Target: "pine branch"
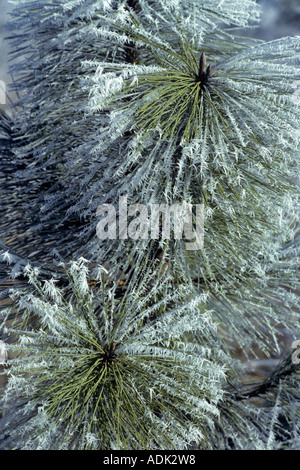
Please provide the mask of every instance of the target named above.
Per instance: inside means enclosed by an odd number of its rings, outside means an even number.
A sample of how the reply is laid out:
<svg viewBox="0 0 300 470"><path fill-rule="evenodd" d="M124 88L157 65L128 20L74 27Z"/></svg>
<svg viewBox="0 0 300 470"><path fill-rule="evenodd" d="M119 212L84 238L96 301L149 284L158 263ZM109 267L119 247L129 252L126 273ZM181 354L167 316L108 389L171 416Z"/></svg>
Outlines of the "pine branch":
<svg viewBox="0 0 300 470"><path fill-rule="evenodd" d="M234 399L237 401L246 400L256 397L262 397L266 396L270 392L276 392L278 386L281 381L299 372L300 370L299 365L292 362L292 353L289 353L280 363L272 373L258 385L245 385L242 390L234 395Z"/></svg>
<svg viewBox="0 0 300 470"><path fill-rule="evenodd" d="M128 63L136 65L138 62L138 52L136 42L132 41L125 45L125 59ZM132 10L137 16L140 11L140 5L138 0L127 0L127 7L130 13Z"/></svg>
<svg viewBox="0 0 300 470"><path fill-rule="evenodd" d="M300 116L293 100L293 83L299 79L300 37L286 38L266 43L236 36L236 29L259 17L256 3L251 0L122 1L71 0L66 2L30 0L15 7L11 29L13 73L21 111L12 121L0 114L0 177L1 217L4 222L0 232L2 295L9 295L14 304L1 306L1 320L8 349L21 354L9 363L10 376L2 402L6 414L0 419L6 431L0 448L157 448L256 448L273 446L276 432L286 447L297 446L299 397L298 371L287 357L265 381L232 389L231 383L239 370L222 338L236 339L240 347L249 349L253 343L267 353L275 349L278 324L291 329L299 322L299 270L298 201L299 189L291 180L299 168L298 148ZM182 240L129 238L100 240L96 237L97 209L102 203L118 207L119 195L127 194L128 204L173 204L182 201L205 205L205 241L203 249L188 253ZM261 412L253 406L254 397L262 397L274 406ZM54 258L72 260L68 270L58 266ZM281 410L285 410L287 429L279 433Z"/></svg>

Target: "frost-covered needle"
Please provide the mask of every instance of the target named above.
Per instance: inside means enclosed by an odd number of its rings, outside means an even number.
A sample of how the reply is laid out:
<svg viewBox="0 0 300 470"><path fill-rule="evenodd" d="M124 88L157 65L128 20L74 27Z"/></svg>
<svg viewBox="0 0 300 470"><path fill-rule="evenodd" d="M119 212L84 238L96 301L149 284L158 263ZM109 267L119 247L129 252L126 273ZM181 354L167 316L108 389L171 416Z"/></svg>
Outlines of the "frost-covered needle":
<svg viewBox="0 0 300 470"><path fill-rule="evenodd" d="M5 365L7 360L7 351L6 346L4 342L0 340L0 365Z"/></svg>

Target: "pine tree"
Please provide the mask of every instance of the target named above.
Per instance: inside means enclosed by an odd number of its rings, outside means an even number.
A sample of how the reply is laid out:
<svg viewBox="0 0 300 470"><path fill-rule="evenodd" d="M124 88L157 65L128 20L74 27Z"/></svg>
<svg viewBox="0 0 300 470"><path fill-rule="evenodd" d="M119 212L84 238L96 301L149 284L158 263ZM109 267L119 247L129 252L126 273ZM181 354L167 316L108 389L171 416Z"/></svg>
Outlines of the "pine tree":
<svg viewBox="0 0 300 470"><path fill-rule="evenodd" d="M261 383L247 383L240 360L235 355L235 343L249 356L259 349L268 356L279 352L278 339L281 323L293 333L299 321L299 240L298 187L294 180L298 173L299 107L295 102L294 85L300 78L300 36L266 42L249 38L249 29L259 22L259 8L254 0L194 1L111 0L36 1L16 1L9 26L15 92L19 97L13 117L1 113L0 157L1 218L2 340L9 355L3 360L8 381L2 396L1 449L299 449L299 368L290 350L270 376ZM186 240L160 234L153 237L136 222L131 232L120 225L115 237L96 237L100 216L114 206L118 220L124 220L124 203L133 217L149 206L200 205L204 208L204 243L201 249L186 250ZM183 218L174 219L169 235L174 235Z"/></svg>

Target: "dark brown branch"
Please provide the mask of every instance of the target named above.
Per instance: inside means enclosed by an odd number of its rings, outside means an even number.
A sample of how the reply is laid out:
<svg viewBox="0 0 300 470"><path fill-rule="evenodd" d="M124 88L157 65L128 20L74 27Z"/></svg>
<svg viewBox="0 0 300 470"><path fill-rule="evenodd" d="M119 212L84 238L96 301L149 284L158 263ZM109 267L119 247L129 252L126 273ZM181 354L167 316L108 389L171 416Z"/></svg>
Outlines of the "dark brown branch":
<svg viewBox="0 0 300 470"><path fill-rule="evenodd" d="M211 72L211 68L210 64L207 68L206 63L206 57L205 52L202 52L200 57L198 71L197 80L199 81L203 84L207 83L209 77Z"/></svg>
<svg viewBox="0 0 300 470"><path fill-rule="evenodd" d="M136 45L134 41L130 41L127 45L125 52L125 58L126 62L133 64L137 64L138 60L138 51ZM133 10L136 15L140 10L139 0L127 0L127 7L129 11Z"/></svg>
<svg viewBox="0 0 300 470"><path fill-rule="evenodd" d="M261 397L265 395L265 394L278 386L280 380L286 377L290 376L298 370L299 372L299 365L293 364L292 359L292 353L289 353L285 359L280 363L267 379L266 379L261 383L257 385L248 385L247 388L242 391L237 393L234 397L235 401L240 401L256 397Z"/></svg>

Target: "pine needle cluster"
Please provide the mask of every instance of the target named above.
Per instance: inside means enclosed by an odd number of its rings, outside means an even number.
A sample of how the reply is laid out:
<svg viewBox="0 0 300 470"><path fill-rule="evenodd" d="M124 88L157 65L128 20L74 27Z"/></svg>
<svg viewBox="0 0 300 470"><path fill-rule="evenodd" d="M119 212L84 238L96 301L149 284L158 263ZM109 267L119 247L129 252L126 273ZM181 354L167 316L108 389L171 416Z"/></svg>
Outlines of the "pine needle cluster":
<svg viewBox="0 0 300 470"><path fill-rule="evenodd" d="M265 43L242 33L258 23L260 9L254 0L185 0L121 0L15 1L8 27L12 51L11 73L18 98L14 115L0 114L0 194L1 202L0 255L2 335L9 354L5 369L8 379L3 396L1 448L50 449L218 449L299 448L299 371L289 355L263 383L246 385L241 363L233 357L236 345L248 356L259 350L267 356L280 352L278 337L282 323L292 335L299 322L299 187L295 178L299 171L300 106L295 103L295 85L300 79L300 36L288 37ZM119 237L101 240L96 236L98 206L112 204L120 217L119 199L125 195L129 204L202 204L204 208L204 248L188 252L182 239ZM259 396L266 401L259 409L252 400Z"/></svg>

